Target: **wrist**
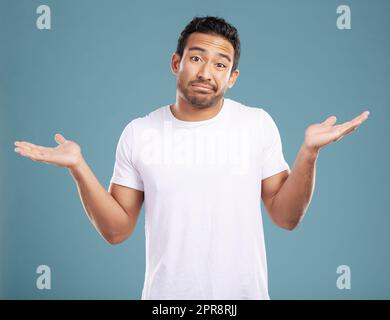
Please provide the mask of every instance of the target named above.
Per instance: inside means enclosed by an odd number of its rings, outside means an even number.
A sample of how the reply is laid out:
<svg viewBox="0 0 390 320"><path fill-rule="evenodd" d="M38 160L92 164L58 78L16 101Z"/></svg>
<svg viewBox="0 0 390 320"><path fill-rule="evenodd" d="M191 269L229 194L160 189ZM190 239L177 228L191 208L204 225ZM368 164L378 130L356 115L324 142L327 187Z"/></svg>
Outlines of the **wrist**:
<svg viewBox="0 0 390 320"><path fill-rule="evenodd" d="M77 174L82 168L85 163L85 161L82 155L80 153L80 155L74 162L74 163L68 166L69 171L73 174Z"/></svg>
<svg viewBox="0 0 390 320"><path fill-rule="evenodd" d="M301 147L301 150L302 152L305 156L306 157L312 160L316 160L319 154L319 152L320 148L316 147L312 147L308 146L304 143Z"/></svg>

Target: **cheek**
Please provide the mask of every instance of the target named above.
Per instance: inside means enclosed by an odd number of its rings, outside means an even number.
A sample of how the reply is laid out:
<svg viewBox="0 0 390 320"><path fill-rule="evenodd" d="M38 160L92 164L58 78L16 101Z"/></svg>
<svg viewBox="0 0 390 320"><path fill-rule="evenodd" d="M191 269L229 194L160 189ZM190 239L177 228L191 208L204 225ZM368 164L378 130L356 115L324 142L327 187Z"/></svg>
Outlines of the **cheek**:
<svg viewBox="0 0 390 320"><path fill-rule="evenodd" d="M182 63L180 66L179 73L180 78L185 79L191 77L192 77L193 74L196 73L194 69L191 65Z"/></svg>
<svg viewBox="0 0 390 320"><path fill-rule="evenodd" d="M229 85L229 79L230 79L229 75L225 74L218 76L218 82L220 89L227 88Z"/></svg>
<svg viewBox="0 0 390 320"><path fill-rule="evenodd" d="M198 72L198 68L195 64L191 64L189 63L185 65L183 65L183 72L188 76L193 78L194 76L195 78Z"/></svg>

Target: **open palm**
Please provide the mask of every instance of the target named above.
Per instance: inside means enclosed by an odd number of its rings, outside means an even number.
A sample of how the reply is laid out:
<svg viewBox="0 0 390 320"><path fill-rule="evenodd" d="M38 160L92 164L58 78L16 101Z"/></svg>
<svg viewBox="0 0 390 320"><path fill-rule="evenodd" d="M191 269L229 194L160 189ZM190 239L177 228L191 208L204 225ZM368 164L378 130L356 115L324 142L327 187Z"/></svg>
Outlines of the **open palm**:
<svg viewBox="0 0 390 320"><path fill-rule="evenodd" d="M370 112L366 111L361 114L352 120L338 125L334 125L338 119L335 116L331 116L321 123L311 125L306 129L305 134L305 145L309 148L314 150L318 150L322 147L333 142L339 141L342 137L355 130L368 118L369 113Z"/></svg>
<svg viewBox="0 0 390 320"><path fill-rule="evenodd" d="M15 144L16 146L15 151L23 156L28 157L32 160L49 164L69 168L75 165L79 160L81 156L81 149L79 145L73 141L67 140L60 134L55 134L55 140L59 145L53 148L36 145L29 142L23 141L16 141Z"/></svg>

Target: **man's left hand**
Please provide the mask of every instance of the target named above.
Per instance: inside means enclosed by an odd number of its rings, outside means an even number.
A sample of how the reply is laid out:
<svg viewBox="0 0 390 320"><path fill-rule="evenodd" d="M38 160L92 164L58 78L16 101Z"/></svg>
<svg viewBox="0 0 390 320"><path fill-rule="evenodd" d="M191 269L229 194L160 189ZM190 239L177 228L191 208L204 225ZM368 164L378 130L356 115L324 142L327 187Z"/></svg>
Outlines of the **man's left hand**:
<svg viewBox="0 0 390 320"><path fill-rule="evenodd" d="M335 142L341 139L342 137L355 130L368 118L369 112L370 111L366 111L361 114L352 120L338 125L334 125L338 119L334 116L331 116L324 121L324 122L311 125L306 129L305 133L305 137L304 146L313 152L317 152L321 148L328 144Z"/></svg>

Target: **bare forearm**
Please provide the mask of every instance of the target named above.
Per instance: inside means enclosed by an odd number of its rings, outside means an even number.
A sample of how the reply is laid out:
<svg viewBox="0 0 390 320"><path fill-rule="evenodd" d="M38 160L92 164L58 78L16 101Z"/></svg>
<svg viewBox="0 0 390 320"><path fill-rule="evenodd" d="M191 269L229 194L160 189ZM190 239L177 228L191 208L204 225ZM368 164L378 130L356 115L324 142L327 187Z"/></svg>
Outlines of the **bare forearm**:
<svg viewBox="0 0 390 320"><path fill-rule="evenodd" d="M318 156L318 151L311 151L302 145L299 151L293 168L289 176L279 191L273 199L272 206L272 212L274 216L280 223L288 229L293 229L302 219L310 203L315 187L316 163Z"/></svg>
<svg viewBox="0 0 390 320"><path fill-rule="evenodd" d="M101 185L84 159L81 159L78 165L68 170L76 182L76 183L83 206L89 218L99 232L106 240L110 242L117 237L127 232L125 231L133 228L133 224L123 208L119 204L105 188Z"/></svg>

